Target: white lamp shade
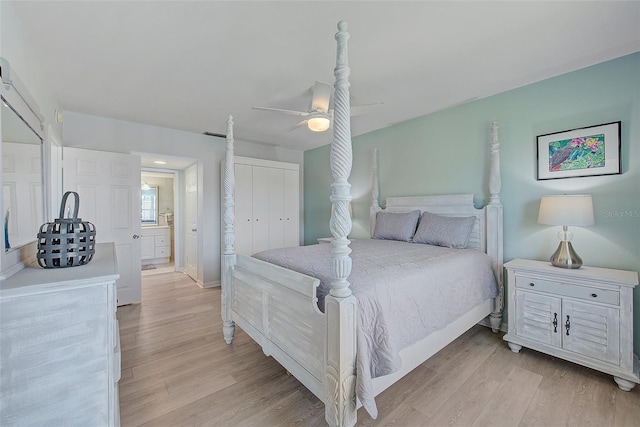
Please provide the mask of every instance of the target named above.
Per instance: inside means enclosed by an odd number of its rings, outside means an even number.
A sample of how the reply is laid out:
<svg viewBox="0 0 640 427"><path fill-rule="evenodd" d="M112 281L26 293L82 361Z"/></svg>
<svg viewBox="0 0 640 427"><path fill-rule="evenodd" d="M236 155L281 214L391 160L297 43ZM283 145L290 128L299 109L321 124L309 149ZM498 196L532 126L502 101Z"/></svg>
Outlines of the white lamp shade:
<svg viewBox="0 0 640 427"><path fill-rule="evenodd" d="M592 199L592 195L550 195L548 196L542 196L539 210L538 223L550 225L573 226L590 226L594 224L594 216Z"/></svg>
<svg viewBox="0 0 640 427"><path fill-rule="evenodd" d="M329 128L330 124L330 120L325 117L311 117L307 121L308 128L312 131L317 132L321 132L325 131Z"/></svg>

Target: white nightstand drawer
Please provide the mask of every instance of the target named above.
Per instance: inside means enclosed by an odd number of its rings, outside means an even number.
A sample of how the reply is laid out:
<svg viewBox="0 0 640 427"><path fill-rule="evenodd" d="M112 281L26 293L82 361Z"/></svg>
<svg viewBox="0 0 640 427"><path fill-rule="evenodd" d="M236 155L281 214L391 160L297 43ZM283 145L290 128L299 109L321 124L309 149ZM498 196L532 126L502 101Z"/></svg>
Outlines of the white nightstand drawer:
<svg viewBox="0 0 640 427"><path fill-rule="evenodd" d="M614 305L618 306L620 298L618 291L599 289L583 286L563 283L524 276L516 276L516 288L526 289L555 294L561 296L565 296Z"/></svg>

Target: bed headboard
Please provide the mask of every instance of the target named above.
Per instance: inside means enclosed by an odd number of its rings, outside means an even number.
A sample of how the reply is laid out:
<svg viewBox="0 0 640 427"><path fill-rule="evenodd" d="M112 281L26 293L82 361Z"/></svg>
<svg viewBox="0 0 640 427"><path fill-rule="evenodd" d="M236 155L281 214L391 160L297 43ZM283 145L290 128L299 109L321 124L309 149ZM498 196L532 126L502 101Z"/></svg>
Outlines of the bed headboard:
<svg viewBox="0 0 640 427"><path fill-rule="evenodd" d="M500 145L497 122L493 121L491 125L490 160L488 175L490 196L489 203L477 210L473 204L473 194L396 197L387 198L385 212L407 212L418 209L422 212L427 211L438 215L463 217L475 216L476 220L468 246L482 251L491 257L495 276L499 286L499 295L496 299L496 308L490 319L493 330L497 331L500 326L504 297L503 274L503 209L500 196L501 186L500 161ZM371 163L372 201L370 209L371 237L374 233L377 213L384 210L379 206L378 197L379 193L377 171L377 150L373 149Z"/></svg>
<svg viewBox="0 0 640 427"><path fill-rule="evenodd" d="M473 194L460 194L458 195L411 196L407 197L390 197L386 199L386 208L382 209L372 210L371 223L372 236L375 228L376 213L380 211L389 212L408 212L416 210L420 210L421 213L426 211L432 213L445 216L458 217L466 217L475 216L476 220L468 243L468 247L480 250L486 253L486 213L484 208L480 209L475 208L473 202Z"/></svg>

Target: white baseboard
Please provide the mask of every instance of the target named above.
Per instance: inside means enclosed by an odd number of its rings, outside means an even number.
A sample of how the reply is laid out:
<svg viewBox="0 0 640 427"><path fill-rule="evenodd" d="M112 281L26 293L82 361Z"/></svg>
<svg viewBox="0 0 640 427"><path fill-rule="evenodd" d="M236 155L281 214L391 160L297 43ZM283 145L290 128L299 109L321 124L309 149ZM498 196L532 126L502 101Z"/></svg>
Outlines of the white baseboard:
<svg viewBox="0 0 640 427"><path fill-rule="evenodd" d="M198 279L197 284L202 288L208 288L219 287L221 286L221 282L220 280L212 281L205 283L204 283L199 280Z"/></svg>

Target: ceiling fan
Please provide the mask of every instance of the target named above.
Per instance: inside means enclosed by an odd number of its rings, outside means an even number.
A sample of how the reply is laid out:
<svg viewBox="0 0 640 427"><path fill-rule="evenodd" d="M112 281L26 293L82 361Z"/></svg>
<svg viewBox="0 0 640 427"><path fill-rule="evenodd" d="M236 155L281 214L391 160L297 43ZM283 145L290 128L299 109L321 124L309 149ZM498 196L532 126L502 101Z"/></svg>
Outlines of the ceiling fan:
<svg viewBox="0 0 640 427"><path fill-rule="evenodd" d="M254 109L273 111L305 118L292 127L293 129L306 124L309 130L316 132L323 132L330 128L333 117L333 109L329 109L331 95L333 87L327 83L316 81L314 85L311 89L312 95L311 105L309 111L299 111L275 108L269 107L253 106ZM359 114L357 107L352 107L352 115ZM364 105L358 107L367 107L371 105L379 105L377 104Z"/></svg>

